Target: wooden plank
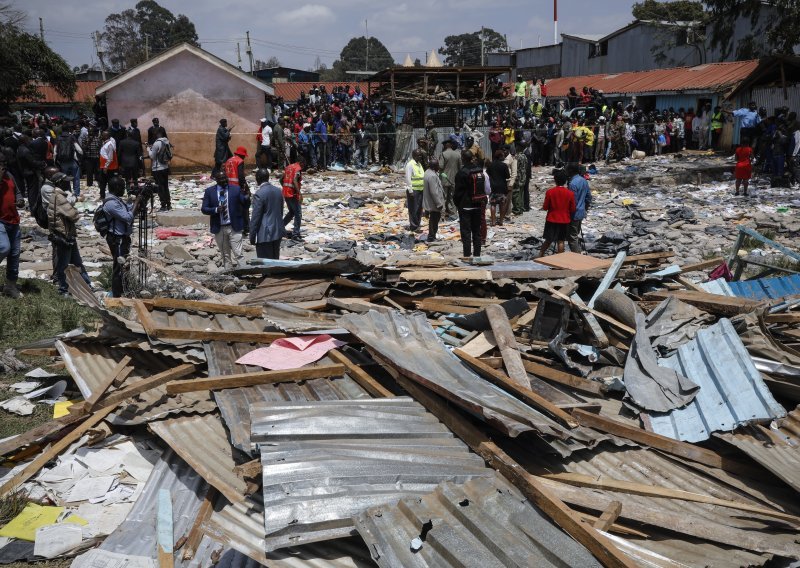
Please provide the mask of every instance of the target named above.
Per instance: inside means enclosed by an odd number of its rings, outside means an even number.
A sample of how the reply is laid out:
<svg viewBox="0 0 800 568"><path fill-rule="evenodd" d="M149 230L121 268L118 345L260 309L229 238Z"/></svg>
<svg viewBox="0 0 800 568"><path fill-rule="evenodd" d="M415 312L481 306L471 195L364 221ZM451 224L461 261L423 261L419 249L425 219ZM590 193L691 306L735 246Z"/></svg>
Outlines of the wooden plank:
<svg viewBox="0 0 800 568"><path fill-rule="evenodd" d="M400 279L407 281L420 281L429 282L454 281L458 282L475 281L489 281L493 280L492 273L487 270L461 270L452 269L448 270L415 270L403 272L399 275Z"/></svg>
<svg viewBox="0 0 800 568"><path fill-rule="evenodd" d="M167 394L174 394L211 390L216 390L285 382L290 382L339 376L345 374L345 365L335 364L284 370L272 370L219 376L171 382L173 383L167 385Z"/></svg>
<svg viewBox="0 0 800 568"><path fill-rule="evenodd" d="M174 568L174 555L173 544L174 540L173 515L172 499L169 490L165 489L160 489L157 496L157 516L156 520L158 561L160 568Z"/></svg>
<svg viewBox="0 0 800 568"><path fill-rule="evenodd" d="M574 511L542 485L541 481L523 469L520 465L501 449L485 434L453 409L444 399L422 387L398 373L389 363L383 362L388 371L410 395L424 406L492 467L506 477L513 484L532 502L566 532L590 551L606 568L636 568L636 563L615 546L613 542L582 520L580 515Z"/></svg>
<svg viewBox="0 0 800 568"><path fill-rule="evenodd" d="M184 300L168 298L154 298L141 301L151 311L156 308L175 309L189 311L242 316L258 318L262 317L263 313L262 308L257 306L240 306L203 301Z"/></svg>
<svg viewBox="0 0 800 568"><path fill-rule="evenodd" d="M46 348L24 349L18 351L17 354L26 356L35 357L56 357L60 355L57 349L53 347L54 348Z"/></svg>
<svg viewBox="0 0 800 568"><path fill-rule="evenodd" d="M111 372L106 376L104 380L85 402L84 406L85 412L91 412L98 401L114 383L121 384L133 370L133 366L129 366L132 358L126 354L119 362Z"/></svg>
<svg viewBox="0 0 800 568"><path fill-rule="evenodd" d="M205 532L202 526L205 521L208 520L213 512L213 502L217 494L217 490L213 487L209 487L202 504L192 525L186 538L182 557L185 562L193 559L199 545ZM259 462L259 472L261 470Z"/></svg>
<svg viewBox="0 0 800 568"><path fill-rule="evenodd" d="M696 263L684 265L680 267L681 273L685 274L690 272L699 271L703 271L711 268L715 268L721 264L725 262L724 257L715 257L715 258Z"/></svg>
<svg viewBox="0 0 800 568"><path fill-rule="evenodd" d="M497 347L497 345L493 333L490 331L484 331L476 337L462 346L461 351L473 357L479 357Z"/></svg>
<svg viewBox="0 0 800 568"><path fill-rule="evenodd" d="M235 466L234 471L239 478L252 478L256 477L262 473L262 466L260 458L258 458L245 463Z"/></svg>
<svg viewBox="0 0 800 568"><path fill-rule="evenodd" d="M645 300L662 300L671 297L676 297L681 300L706 311L721 315L736 315L743 313L751 312L761 305L761 302L736 297L732 297L686 290L678 291L661 291L651 292L645 295Z"/></svg>
<svg viewBox="0 0 800 568"><path fill-rule="evenodd" d="M328 357L334 361L346 367L346 373L371 395L376 398L391 397L395 396L392 392L387 389L360 367L352 361L340 351L335 349L328 352Z"/></svg>
<svg viewBox="0 0 800 568"><path fill-rule="evenodd" d="M593 524L594 528L602 531L607 532L611 526L615 523L621 512L622 506L621 502L617 501L613 501Z"/></svg>
<svg viewBox="0 0 800 568"><path fill-rule="evenodd" d="M135 299L129 298L119 298L107 297L102 300L103 305L107 308L131 308L135 307Z"/></svg>
<svg viewBox="0 0 800 568"><path fill-rule="evenodd" d="M58 432L66 427L79 421L86 417L79 412L71 413L60 418L51 420L23 433L0 442L0 456L12 453L25 446L33 443L50 435Z"/></svg>
<svg viewBox="0 0 800 568"><path fill-rule="evenodd" d="M645 445L655 448L670 454L733 473L757 476L760 470L746 465L696 445L679 441L632 426L620 422L607 417L591 413L581 409L572 410L573 417L583 426L589 427Z"/></svg>
<svg viewBox="0 0 800 568"><path fill-rule="evenodd" d="M565 252L535 259L537 263L559 269L576 270L589 270L601 268L607 268L611 263L603 259L599 259L591 256L570 252Z"/></svg>
<svg viewBox="0 0 800 568"><path fill-rule="evenodd" d="M192 364L182 364L182 365L144 379L138 381L123 389L113 392L97 403L96 407L100 409L110 407L114 407L125 400L163 385L197 371L197 367Z"/></svg>
<svg viewBox="0 0 800 568"><path fill-rule="evenodd" d="M746 511L787 521L800 527L800 517L756 505L676 489L620 480L603 476L595 477L577 473L555 473L553 474L543 474L542 477L577 486L651 497L657 497L709 504Z"/></svg>
<svg viewBox="0 0 800 568"><path fill-rule="evenodd" d="M113 411L114 407L109 407L96 412L85 420L82 424L54 443L45 451L40 454L21 471L14 476L0 487L0 498L4 497L16 489L34 475L43 467L53 459L60 454L87 432L98 424L104 419Z"/></svg>
<svg viewBox="0 0 800 568"><path fill-rule="evenodd" d="M156 327L148 330L148 336L159 339L188 339L202 341L217 341L251 343L270 343L276 339L285 337L285 334L277 332L252 332L238 331L208 330L189 328L164 328Z"/></svg>
<svg viewBox="0 0 800 568"><path fill-rule="evenodd" d="M432 313L456 314L463 315L468 315L478 312L481 308L456 305L439 302L427 301L424 301L417 303L416 307L421 311Z"/></svg>
<svg viewBox="0 0 800 568"><path fill-rule="evenodd" d="M703 293L707 292L702 287L681 276L674 277L675 281L679 283L685 287L690 290L699 292Z"/></svg>
<svg viewBox="0 0 800 568"><path fill-rule="evenodd" d="M610 532L630 536L635 536L644 539L650 538L648 534L614 522L605 532ZM598 521L599 517L580 511L576 513L586 522L593 526Z"/></svg>
<svg viewBox="0 0 800 568"><path fill-rule="evenodd" d="M536 305L527 312L518 317L512 326L515 331L531 323L535 319L536 311Z"/></svg>
<svg viewBox="0 0 800 568"><path fill-rule="evenodd" d="M596 395L603 396L604 392L601 384L596 382L581 378L548 366L534 362L530 360L523 360L523 364L527 372L541 379L569 387L580 392Z"/></svg>
<svg viewBox="0 0 800 568"><path fill-rule="evenodd" d="M598 319L605 321L622 331L624 331L631 335L635 335L635 329L620 322L614 318L603 313L588 307L583 304L582 307L577 305L571 298L572 297L565 296L556 290L552 290L551 294L556 297L566 301L578 309L594 316Z"/></svg>
<svg viewBox="0 0 800 568"><path fill-rule="evenodd" d="M763 317L766 323L796 323L800 322L800 313L786 313L782 314L769 314Z"/></svg>
<svg viewBox="0 0 800 568"><path fill-rule="evenodd" d="M520 353L516 348L516 339L505 311L500 305L489 305L484 308L502 357L508 377L519 386L530 389L531 384L521 358Z"/></svg>
<svg viewBox="0 0 800 568"><path fill-rule="evenodd" d="M505 374L489 366L459 349L456 349L452 352L464 361L482 376L491 382L510 392L528 404L546 412L570 428L575 428L578 424L572 416L530 389L519 385L507 378Z"/></svg>

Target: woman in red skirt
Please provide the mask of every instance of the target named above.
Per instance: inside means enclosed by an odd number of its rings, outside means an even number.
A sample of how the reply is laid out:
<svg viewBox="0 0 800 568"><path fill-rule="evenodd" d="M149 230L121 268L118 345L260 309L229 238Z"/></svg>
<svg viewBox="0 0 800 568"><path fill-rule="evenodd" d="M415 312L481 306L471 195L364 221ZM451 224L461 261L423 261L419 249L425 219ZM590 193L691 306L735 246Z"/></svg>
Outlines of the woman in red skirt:
<svg viewBox="0 0 800 568"><path fill-rule="evenodd" d="M743 181L744 195L748 197L748 189L750 180L752 176L752 165L753 151L747 138L743 138L735 153L736 160L735 173L735 195L739 196L739 190Z"/></svg>

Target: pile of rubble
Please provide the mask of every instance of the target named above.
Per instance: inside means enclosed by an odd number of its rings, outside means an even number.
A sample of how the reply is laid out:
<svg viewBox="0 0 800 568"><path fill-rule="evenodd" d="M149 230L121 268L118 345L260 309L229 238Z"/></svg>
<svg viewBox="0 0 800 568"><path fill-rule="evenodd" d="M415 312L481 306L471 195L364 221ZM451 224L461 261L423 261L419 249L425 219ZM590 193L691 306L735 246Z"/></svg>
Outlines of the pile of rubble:
<svg viewBox="0 0 800 568"><path fill-rule="evenodd" d="M478 265L432 257L371 263L352 253L315 259L270 261L238 270L238 277L259 282L248 291L223 296L183 278L202 299L98 299L73 269L69 273L70 288L77 301L95 311L102 323L92 332L75 331L22 349L18 354L49 355L69 373L60 417L0 443L9 468L0 482L0 497L29 499L23 511L0 529L0 562L73 556L72 567L343 566L712 566L787 565L800 559L800 408L800 274L744 281L724 280L752 260L734 253L729 267L720 257L678 266L674 251L620 252L608 259L568 253L532 260L482 260ZM739 233L796 262L798 253L743 227Z"/></svg>

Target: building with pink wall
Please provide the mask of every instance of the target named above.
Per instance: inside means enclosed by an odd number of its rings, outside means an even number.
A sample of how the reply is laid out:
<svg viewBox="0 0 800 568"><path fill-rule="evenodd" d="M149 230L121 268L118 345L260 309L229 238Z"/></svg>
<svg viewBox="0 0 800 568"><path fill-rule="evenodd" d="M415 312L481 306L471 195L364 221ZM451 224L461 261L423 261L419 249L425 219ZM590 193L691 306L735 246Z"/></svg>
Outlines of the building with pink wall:
<svg viewBox="0 0 800 568"><path fill-rule="evenodd" d="M274 95L272 87L247 74L204 50L188 44L182 44L172 48L100 86L95 93L106 96L109 121L117 117L121 124L127 124L131 118L137 118L144 135L153 118L158 117L174 147L172 166L179 168L210 168L213 164L216 131L221 118L227 118L229 127L233 126L233 134L230 144L232 150L241 145L247 148L252 164L256 148L256 132L264 115L266 97Z"/></svg>

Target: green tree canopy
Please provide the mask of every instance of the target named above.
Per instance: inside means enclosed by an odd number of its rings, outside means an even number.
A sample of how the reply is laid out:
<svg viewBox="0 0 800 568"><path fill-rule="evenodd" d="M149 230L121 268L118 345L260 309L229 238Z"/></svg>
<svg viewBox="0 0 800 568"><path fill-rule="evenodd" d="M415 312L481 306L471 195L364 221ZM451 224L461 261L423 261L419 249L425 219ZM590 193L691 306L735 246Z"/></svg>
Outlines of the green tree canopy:
<svg viewBox="0 0 800 568"><path fill-rule="evenodd" d="M100 37L104 50L104 61L111 70L120 72L139 64L145 60L148 52L152 56L180 43L185 42L197 45L198 38L194 24L183 14L176 15L153 0L140 0L134 8L111 14L106 18L104 30Z"/></svg>
<svg viewBox="0 0 800 568"><path fill-rule="evenodd" d="M39 99L43 97L36 87L36 83L45 83L52 86L62 96L70 98L76 93L76 82L72 70L62 57L49 48L38 36L24 32L19 26L22 20L16 11L8 11L9 5L1 5L0 10L0 106L4 110L19 98Z"/></svg>
<svg viewBox="0 0 800 568"><path fill-rule="evenodd" d="M332 69L325 71L325 80L334 81L343 81L348 79L346 71L375 71L384 69L395 65L392 55L381 41L374 37L367 38L362 36L351 39L342 50L338 60L334 61ZM367 67L367 41L369 41L369 59Z"/></svg>
<svg viewBox="0 0 800 568"><path fill-rule="evenodd" d="M504 36L490 28L485 28L475 32L447 36L444 40L445 45L438 50L444 57L443 63L448 66L477 66L482 65L481 58L481 33L484 41L483 52L486 53L508 49Z"/></svg>
<svg viewBox="0 0 800 568"><path fill-rule="evenodd" d="M763 55L769 50L782 54L793 54L795 45L800 44L800 0L777 0L767 3L756 0L710 0L705 2L710 18L710 36L713 47L720 47L725 56L735 51L737 59L746 59ZM738 45L733 45L733 29L737 18L749 18L754 34L744 38ZM759 48L754 38L766 34L767 48ZM771 11L768 15L763 14L765 10Z"/></svg>
<svg viewBox="0 0 800 568"><path fill-rule="evenodd" d="M678 22L703 21L706 16L702 2L690 0L660 1L656 0L644 0L634 4L632 8L632 15L638 20L643 20L669 22Z"/></svg>

